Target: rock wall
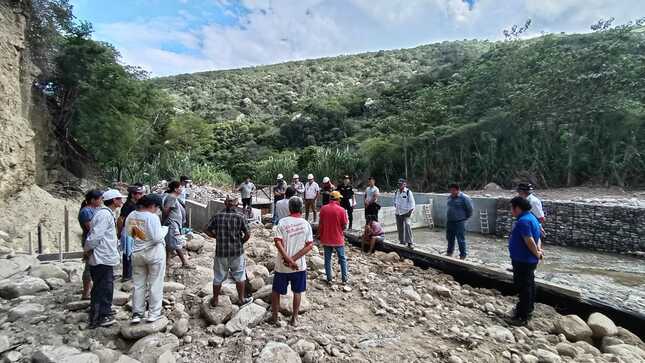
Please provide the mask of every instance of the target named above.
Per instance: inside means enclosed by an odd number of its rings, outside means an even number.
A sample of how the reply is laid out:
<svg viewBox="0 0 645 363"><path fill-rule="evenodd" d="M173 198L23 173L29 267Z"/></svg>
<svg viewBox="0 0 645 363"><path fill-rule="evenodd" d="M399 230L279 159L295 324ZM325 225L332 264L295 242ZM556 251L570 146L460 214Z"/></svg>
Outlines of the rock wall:
<svg viewBox="0 0 645 363"><path fill-rule="evenodd" d="M547 217L547 221L544 226L547 235L544 240L547 243L584 248L593 250L623 253L645 251L645 209L633 207L599 205L569 202L543 201L543 206ZM508 236L512 227L513 220L510 212L509 199L498 199L497 206L496 232L500 236Z"/></svg>

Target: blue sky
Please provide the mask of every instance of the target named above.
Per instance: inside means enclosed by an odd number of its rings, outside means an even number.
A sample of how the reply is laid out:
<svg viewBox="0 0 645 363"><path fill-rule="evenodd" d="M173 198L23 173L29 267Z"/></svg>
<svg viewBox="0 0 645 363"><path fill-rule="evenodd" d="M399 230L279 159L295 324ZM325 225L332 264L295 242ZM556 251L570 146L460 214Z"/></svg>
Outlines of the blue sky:
<svg viewBox="0 0 645 363"><path fill-rule="evenodd" d="M156 76L217 69L225 69L318 57L414 46L437 41L461 39L500 39L504 28L524 22L530 17L533 21L531 36L544 32L573 32L588 31L589 25L601 18L615 17L619 23L645 16L644 0L326 0L113 0L109 1L87 0L72 0L77 18L93 22L95 29L94 38L112 43L121 51L125 63L141 66Z"/></svg>

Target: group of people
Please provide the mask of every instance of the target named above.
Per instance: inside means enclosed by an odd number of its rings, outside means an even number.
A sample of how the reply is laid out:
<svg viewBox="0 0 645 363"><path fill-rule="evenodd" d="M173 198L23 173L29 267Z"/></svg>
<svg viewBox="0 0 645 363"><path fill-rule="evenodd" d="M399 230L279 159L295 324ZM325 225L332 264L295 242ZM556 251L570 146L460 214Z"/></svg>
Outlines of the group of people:
<svg viewBox="0 0 645 363"><path fill-rule="evenodd" d="M122 264L122 281L133 280L132 300L133 304L131 322L135 324L145 318L149 322L153 322L161 318L161 306L163 295L163 284L166 268L174 254L178 256L183 268L192 269L196 267L189 263L183 249L183 228L186 222L185 200L189 197L191 180L183 175L179 181L170 182L164 194L146 193L146 189L140 182L129 186L127 196L114 188L106 191L92 190L87 192L78 217L83 233L82 237L85 265L83 276L83 290L82 299L90 299L89 327L110 326L115 322L111 308L114 284L114 267ZM148 310L147 318L145 314L147 304Z"/></svg>

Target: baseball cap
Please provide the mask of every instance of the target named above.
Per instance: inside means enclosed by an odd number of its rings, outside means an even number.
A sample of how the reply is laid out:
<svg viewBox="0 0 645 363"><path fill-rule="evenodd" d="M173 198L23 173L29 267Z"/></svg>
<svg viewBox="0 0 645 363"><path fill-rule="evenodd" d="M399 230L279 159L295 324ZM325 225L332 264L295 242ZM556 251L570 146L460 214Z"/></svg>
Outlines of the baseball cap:
<svg viewBox="0 0 645 363"><path fill-rule="evenodd" d="M323 179L323 183L326 183L330 181L329 177L324 177Z"/></svg>
<svg viewBox="0 0 645 363"><path fill-rule="evenodd" d="M334 191L330 193L331 198L335 200L340 200L342 197L341 193L337 191Z"/></svg>
<svg viewBox="0 0 645 363"><path fill-rule="evenodd" d="M283 173L282 175L281 173L277 175L277 179L283 179L284 178Z"/></svg>
<svg viewBox="0 0 645 363"><path fill-rule="evenodd" d="M145 193L145 188L142 186L134 185L132 185L128 187L127 191L130 193Z"/></svg>
<svg viewBox="0 0 645 363"><path fill-rule="evenodd" d="M298 179L299 177L299 175L298 174L294 174L292 178L294 179Z"/></svg>
<svg viewBox="0 0 645 363"><path fill-rule="evenodd" d="M313 174L308 174L307 179L310 180L314 179L314 178Z"/></svg>
<svg viewBox="0 0 645 363"><path fill-rule="evenodd" d="M106 191L105 191L102 196L104 201L120 198L124 198L123 199L127 198L127 196L121 195L123 194L119 191L115 189L110 189Z"/></svg>
<svg viewBox="0 0 645 363"><path fill-rule="evenodd" d="M528 192L532 191L534 189L532 184L528 183L520 183L517 187L516 191L521 191Z"/></svg>
<svg viewBox="0 0 645 363"><path fill-rule="evenodd" d="M85 195L85 199L88 201L95 199L101 198L103 194L103 192L97 189L91 189L93 190L89 190Z"/></svg>
<svg viewBox="0 0 645 363"><path fill-rule="evenodd" d="M342 178L347 179L351 179L349 175L344 175L344 177Z"/></svg>
<svg viewBox="0 0 645 363"><path fill-rule="evenodd" d="M406 179L402 178L401 177L398 181L399 184L404 183L406 183Z"/></svg>

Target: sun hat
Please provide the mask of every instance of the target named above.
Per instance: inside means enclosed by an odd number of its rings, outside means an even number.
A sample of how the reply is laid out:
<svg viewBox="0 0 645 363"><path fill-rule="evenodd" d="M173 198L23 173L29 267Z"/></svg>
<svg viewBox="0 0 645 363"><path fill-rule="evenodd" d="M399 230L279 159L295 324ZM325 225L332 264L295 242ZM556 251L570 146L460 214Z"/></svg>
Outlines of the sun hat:
<svg viewBox="0 0 645 363"><path fill-rule="evenodd" d="M115 189L110 189L106 191L105 191L102 196L104 201L106 201L119 198L123 198L124 199L128 197L121 194L123 193Z"/></svg>

